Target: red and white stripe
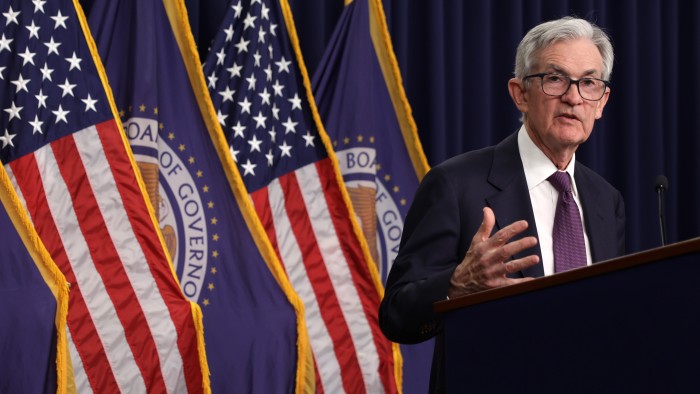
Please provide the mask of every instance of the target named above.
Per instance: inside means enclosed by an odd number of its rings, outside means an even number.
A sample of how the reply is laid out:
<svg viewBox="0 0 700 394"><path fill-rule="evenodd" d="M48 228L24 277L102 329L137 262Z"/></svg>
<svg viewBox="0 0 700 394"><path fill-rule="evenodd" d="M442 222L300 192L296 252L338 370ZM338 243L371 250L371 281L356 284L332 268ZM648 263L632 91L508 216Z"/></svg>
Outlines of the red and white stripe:
<svg viewBox="0 0 700 394"><path fill-rule="evenodd" d="M82 130L53 142L5 166L43 242L71 285L69 303L68 325L71 357L78 392L202 392L202 379L197 348L197 337L190 305L181 292L172 272L152 221L116 123L109 121Z"/></svg>
<svg viewBox="0 0 700 394"><path fill-rule="evenodd" d="M396 391L391 344L380 332L377 320L379 297L358 239L353 231L348 209L343 199L329 158L309 165L274 180L265 188L251 194L254 204L295 290L304 302L308 332L316 364L319 388L326 393L357 392L379 393Z"/></svg>

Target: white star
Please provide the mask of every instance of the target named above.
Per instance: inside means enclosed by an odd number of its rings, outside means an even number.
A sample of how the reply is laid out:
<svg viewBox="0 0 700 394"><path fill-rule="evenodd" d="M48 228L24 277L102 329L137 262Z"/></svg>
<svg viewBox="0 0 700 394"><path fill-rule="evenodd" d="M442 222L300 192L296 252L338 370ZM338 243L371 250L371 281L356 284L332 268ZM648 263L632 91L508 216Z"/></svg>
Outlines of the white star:
<svg viewBox="0 0 700 394"><path fill-rule="evenodd" d="M32 63L30 64L34 65L34 61L33 59L36 54L29 51L29 48L26 48L24 53L18 53L18 57L19 56L23 58L23 66L27 64L28 63Z"/></svg>
<svg viewBox="0 0 700 394"><path fill-rule="evenodd" d="M274 57L273 54L273 47L271 43L270 45L268 45L269 58L272 59Z"/></svg>
<svg viewBox="0 0 700 394"><path fill-rule="evenodd" d="M248 28L254 28L254 22L257 17L255 16L250 15L250 13L249 13L244 20L244 31Z"/></svg>
<svg viewBox="0 0 700 394"><path fill-rule="evenodd" d="M305 146L315 146L313 141L315 137L313 135L312 136L308 130L307 131L306 135L303 135L302 137L305 141Z"/></svg>
<svg viewBox="0 0 700 394"><path fill-rule="evenodd" d="M223 102L230 101L234 102L233 101L233 96L235 92L235 90L231 90L227 85L225 89L225 90L217 93L223 97Z"/></svg>
<svg viewBox="0 0 700 394"><path fill-rule="evenodd" d="M62 44L54 42L54 38L52 36L50 39L50 42L46 43L43 44L48 47L48 51L47 55L52 53L52 52L58 55L58 47Z"/></svg>
<svg viewBox="0 0 700 394"><path fill-rule="evenodd" d="M51 111L55 116L56 114L56 123L57 125L61 120L68 124L68 119L66 119L66 115L67 115L71 112L69 111L64 111L60 104L58 106L58 110L56 111Z"/></svg>
<svg viewBox="0 0 700 394"><path fill-rule="evenodd" d="M264 71L266 75L266 79L267 81L271 81L272 79L272 70L270 64L268 64Z"/></svg>
<svg viewBox="0 0 700 394"><path fill-rule="evenodd" d="M275 63L278 67L278 73L287 72L289 73L289 66L291 63L291 61L286 61L285 57L283 56L279 62L275 62Z"/></svg>
<svg viewBox="0 0 700 394"><path fill-rule="evenodd" d="M282 157L286 156L291 157L291 152L292 146L287 145L286 141L284 141L282 145L278 146L282 152L281 155Z"/></svg>
<svg viewBox="0 0 700 394"><path fill-rule="evenodd" d="M256 136L254 135L253 134L252 140L246 141L249 143L250 147L250 152L256 151L261 152L260 147L263 141L262 140L258 140Z"/></svg>
<svg viewBox="0 0 700 394"><path fill-rule="evenodd" d="M43 8L43 7L46 2L45 0L32 0L33 3L35 7L34 12L34 13L38 13L36 12L40 11L43 13L45 12Z"/></svg>
<svg viewBox="0 0 700 394"><path fill-rule="evenodd" d="M6 128L4 136L0 136L0 141L2 141L2 148L4 148L8 145L14 147L14 144L12 143L12 139L16 137L16 134L9 134L9 132Z"/></svg>
<svg viewBox="0 0 700 394"><path fill-rule="evenodd" d="M298 108L300 110L302 109L301 104L301 100L298 95L298 93L295 93L294 97L287 100L292 104L292 110L295 110L293 109Z"/></svg>
<svg viewBox="0 0 700 394"><path fill-rule="evenodd" d="M14 102L12 102L11 107L3 110L9 114L9 117L8 122L12 120L14 118L21 119L20 115L20 111L24 108L22 107L17 107Z"/></svg>
<svg viewBox="0 0 700 394"><path fill-rule="evenodd" d="M234 6L230 7L235 10L235 14L234 14L236 18L240 17L240 16L242 12L242 7L240 0L239 3Z"/></svg>
<svg viewBox="0 0 700 394"><path fill-rule="evenodd" d="M243 101L238 103L242 108L241 110L241 114L246 112L250 114L251 108L252 103L248 101L247 96L246 98L245 96Z"/></svg>
<svg viewBox="0 0 700 394"><path fill-rule="evenodd" d="M254 58L254 66L256 67L260 67L260 64L261 56L258 49L258 52L257 50L253 56Z"/></svg>
<svg viewBox="0 0 700 394"><path fill-rule="evenodd" d="M258 42L260 43L264 43L265 41L265 35L267 34L263 27L264 26L261 26L258 33Z"/></svg>
<svg viewBox="0 0 700 394"><path fill-rule="evenodd" d="M237 53L239 54L242 52L246 52L248 51L247 47L250 42L251 41L246 41L242 36L238 44L234 45L237 49Z"/></svg>
<svg viewBox="0 0 700 394"><path fill-rule="evenodd" d="M272 152L272 150L271 148L265 156L267 158L268 162L268 166L272 166L274 162L273 163L274 156Z"/></svg>
<svg viewBox="0 0 700 394"><path fill-rule="evenodd" d="M259 128L265 128L266 120L267 119L264 115L263 117L262 111L259 111L258 115L252 118L255 120L256 124L256 129Z"/></svg>
<svg viewBox="0 0 700 394"><path fill-rule="evenodd" d="M66 58L66 59L70 64L70 66L69 71L75 68L76 68L81 71L80 63L82 59L77 57L77 56L74 50L72 57L70 58Z"/></svg>
<svg viewBox="0 0 700 394"><path fill-rule="evenodd" d="M42 94L42 89L40 89L38 95L35 95L38 101L38 107L36 108L40 108L43 106L44 108L48 107L46 105L46 99L49 97L47 96Z"/></svg>
<svg viewBox="0 0 700 394"><path fill-rule="evenodd" d="M270 33L274 36L276 36L276 29L278 25L276 24L270 24Z"/></svg>
<svg viewBox="0 0 700 394"><path fill-rule="evenodd" d="M276 80L274 85L272 86L274 91L274 94L277 96L283 96L282 91L284 89L284 85L279 84L279 80Z"/></svg>
<svg viewBox="0 0 700 394"><path fill-rule="evenodd" d="M273 117L277 120L279 120L279 114L280 110L276 105L276 103L274 103L272 109Z"/></svg>
<svg viewBox="0 0 700 394"><path fill-rule="evenodd" d="M40 27L35 25L35 23L36 22L32 21L31 25L25 26L29 31L30 32L29 37L34 37L38 39L39 37L39 33Z"/></svg>
<svg viewBox="0 0 700 394"><path fill-rule="evenodd" d="M3 66L4 67L0 67L0 80L4 80L3 71L7 68Z"/></svg>
<svg viewBox="0 0 700 394"><path fill-rule="evenodd" d="M69 94L70 96L74 96L73 92L73 88L77 85L75 84L70 84L67 78L66 79L63 85L56 85L58 86L63 90L62 94L62 98Z"/></svg>
<svg viewBox="0 0 700 394"><path fill-rule="evenodd" d="M51 74L55 71L53 69L49 69L47 63L45 63L44 67L41 69L40 70L42 74L42 81L47 79L52 82L52 78Z"/></svg>
<svg viewBox="0 0 700 394"><path fill-rule="evenodd" d="M250 161L250 159L247 159L247 162L241 166L244 168L244 176L248 175L252 175L255 176L254 169L256 166L256 164L252 164Z"/></svg>
<svg viewBox="0 0 700 394"><path fill-rule="evenodd" d="M225 49L223 46L220 51L216 53L217 59L216 65L223 65L225 61L226 56Z"/></svg>
<svg viewBox="0 0 700 394"><path fill-rule="evenodd" d="M2 14L2 15L6 17L6 26L9 26L9 24L14 22L14 23L19 25L17 18L17 17L20 13L20 11L14 12L11 5L10 4L9 11Z"/></svg>
<svg viewBox="0 0 700 394"><path fill-rule="evenodd" d="M228 28L224 30L226 37L225 42L231 42L234 34L234 31L233 24L230 24Z"/></svg>
<svg viewBox="0 0 700 394"><path fill-rule="evenodd" d="M55 124L57 124L62 120L66 123L68 123L66 118L67 114L71 111L65 111L63 110L61 105L60 104L57 111L50 111L56 116L56 120Z"/></svg>
<svg viewBox="0 0 700 394"><path fill-rule="evenodd" d="M276 142L276 132L274 126L267 132L270 134L271 140L272 142Z"/></svg>
<svg viewBox="0 0 700 394"><path fill-rule="evenodd" d="M56 16L49 17L55 21L55 25L54 29L57 29L59 26L67 29L65 22L68 18L68 16L62 16L61 12L59 10Z"/></svg>
<svg viewBox="0 0 700 394"><path fill-rule="evenodd" d="M97 112L95 105L98 101L99 100L93 99L92 99L90 94L88 92L88 95L86 99L81 99L81 100L85 105L86 106L85 111L86 113L89 109L90 110Z"/></svg>
<svg viewBox="0 0 700 394"><path fill-rule="evenodd" d="M208 81L208 87L214 89L216 84L218 80L218 78L213 70L211 75L207 77Z"/></svg>
<svg viewBox="0 0 700 394"><path fill-rule="evenodd" d="M270 104L270 93L268 93L267 88L264 88L263 92L258 94L262 99L262 104Z"/></svg>
<svg viewBox="0 0 700 394"><path fill-rule="evenodd" d="M240 66L236 63L235 63L229 68L227 68L227 70L231 75L231 77L232 79L234 75L235 76L241 77L240 71L242 70L242 66Z"/></svg>
<svg viewBox="0 0 700 394"><path fill-rule="evenodd" d="M233 157L234 162L238 163L237 162L237 156L239 152L240 151L235 150L233 146L230 146L230 150L229 148L232 157Z"/></svg>
<svg viewBox="0 0 700 394"><path fill-rule="evenodd" d="M217 110L217 116L219 123L223 126L225 126L225 121L228 116L228 114L224 114L220 111L222 110Z"/></svg>
<svg viewBox="0 0 700 394"><path fill-rule="evenodd" d="M39 121L38 115L35 115L35 117L34 121L27 122L33 126L33 134L35 134L38 132L39 134L43 134L43 132L41 129L41 127L43 123L42 121Z"/></svg>
<svg viewBox="0 0 700 394"><path fill-rule="evenodd" d="M11 52L11 50L9 44L15 39L9 39L5 37L4 33L3 33L1 38L0 39L0 54L3 50L7 50Z"/></svg>
<svg viewBox="0 0 700 394"><path fill-rule="evenodd" d="M291 119L291 117L288 117L288 120L282 124L285 128L285 135L289 133L296 133L295 128L295 126L299 123L297 122L293 122Z"/></svg>
<svg viewBox="0 0 700 394"><path fill-rule="evenodd" d="M241 125L240 121L239 120L235 126L231 126L234 131L234 138L239 137L244 138L244 132L246 128L246 127Z"/></svg>
<svg viewBox="0 0 700 394"><path fill-rule="evenodd" d="M262 19L268 19L269 21L269 13L270 9L263 4L260 5L262 6L261 11Z"/></svg>
<svg viewBox="0 0 700 394"><path fill-rule="evenodd" d="M254 74L250 74L252 75L248 78L246 78L246 80L248 83L248 90L255 90L256 81L257 81Z"/></svg>
<svg viewBox="0 0 700 394"><path fill-rule="evenodd" d="M17 93L21 90L28 92L27 85L31 80L29 79L24 80L21 74L20 74L17 80L13 81L11 81L11 83L16 85L16 93Z"/></svg>

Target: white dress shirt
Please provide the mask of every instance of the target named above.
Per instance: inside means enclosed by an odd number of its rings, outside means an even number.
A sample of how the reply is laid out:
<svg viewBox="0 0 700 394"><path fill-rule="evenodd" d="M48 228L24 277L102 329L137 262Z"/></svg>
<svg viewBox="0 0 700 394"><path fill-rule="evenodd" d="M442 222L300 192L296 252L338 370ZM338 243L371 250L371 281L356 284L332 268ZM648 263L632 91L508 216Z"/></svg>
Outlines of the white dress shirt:
<svg viewBox="0 0 700 394"><path fill-rule="evenodd" d="M559 193L546 179L558 169L532 141L523 124L518 133L518 146L525 173L528 188L533 209L545 275L550 275L554 273L554 266L552 233L557 202ZM574 177L574 170L575 154L565 170L570 176L572 188L572 192L581 216L581 205ZM592 262L588 237L584 230L584 235L588 266ZM582 216L581 219L585 230L585 223Z"/></svg>

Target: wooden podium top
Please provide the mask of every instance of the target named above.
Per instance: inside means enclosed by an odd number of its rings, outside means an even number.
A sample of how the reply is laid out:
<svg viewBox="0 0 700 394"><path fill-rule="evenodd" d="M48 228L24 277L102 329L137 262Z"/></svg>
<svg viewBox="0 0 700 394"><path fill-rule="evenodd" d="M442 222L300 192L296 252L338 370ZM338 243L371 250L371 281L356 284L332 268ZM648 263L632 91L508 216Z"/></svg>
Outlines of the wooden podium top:
<svg viewBox="0 0 700 394"><path fill-rule="evenodd" d="M435 302L434 307L435 312L442 313L472 305L478 304L562 284L626 269L637 266L657 261L700 251L700 237L628 255L598 263L588 266L518 284L485 291L449 300Z"/></svg>

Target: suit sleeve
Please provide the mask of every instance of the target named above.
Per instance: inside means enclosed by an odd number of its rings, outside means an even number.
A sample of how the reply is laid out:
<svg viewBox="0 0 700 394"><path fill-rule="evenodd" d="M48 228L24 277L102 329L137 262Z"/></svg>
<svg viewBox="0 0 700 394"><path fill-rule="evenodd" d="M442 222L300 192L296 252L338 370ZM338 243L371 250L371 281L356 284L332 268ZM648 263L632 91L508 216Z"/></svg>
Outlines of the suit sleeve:
<svg viewBox="0 0 700 394"><path fill-rule="evenodd" d="M440 167L436 167L427 174L418 189L413 203L408 213L403 232L400 250L388 276L385 295L380 307L379 316L380 325L385 335L392 341L403 343L416 343L429 339L441 331L441 322L433 311L433 302L446 299L450 278L461 259L459 250L461 238L459 205L458 199L448 178Z"/></svg>

